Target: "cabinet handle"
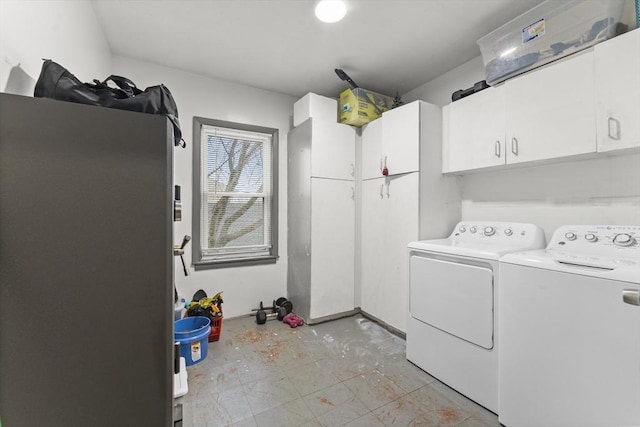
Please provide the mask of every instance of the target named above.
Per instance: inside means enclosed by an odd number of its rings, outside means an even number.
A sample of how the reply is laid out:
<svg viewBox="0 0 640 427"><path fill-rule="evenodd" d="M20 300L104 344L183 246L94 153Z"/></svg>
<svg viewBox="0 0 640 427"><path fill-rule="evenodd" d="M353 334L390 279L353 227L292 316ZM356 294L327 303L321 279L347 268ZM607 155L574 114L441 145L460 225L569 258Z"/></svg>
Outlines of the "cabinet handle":
<svg viewBox="0 0 640 427"><path fill-rule="evenodd" d="M355 175L355 166L352 162L350 165L351 165L351 176L354 177Z"/></svg>
<svg viewBox="0 0 640 427"><path fill-rule="evenodd" d="M495 145L495 156L498 158L502 157L501 156L501 145L499 140L496 140Z"/></svg>
<svg viewBox="0 0 640 427"><path fill-rule="evenodd" d="M353 186L351 188L351 199L354 200L355 200L355 190Z"/></svg>
<svg viewBox="0 0 640 427"><path fill-rule="evenodd" d="M518 154L518 140L514 137L512 137L511 144L511 150L513 154L517 156Z"/></svg>
<svg viewBox="0 0 640 427"><path fill-rule="evenodd" d="M382 175L384 176L388 176L389 172L388 173L387 162L387 156L384 156L384 163L382 169L381 167Z"/></svg>
<svg viewBox="0 0 640 427"><path fill-rule="evenodd" d="M619 140L621 139L620 124L621 126L620 121L612 117L608 117L608 137L614 140ZM615 129L615 134L612 134L612 129ZM616 126L611 126L614 125Z"/></svg>
<svg viewBox="0 0 640 427"><path fill-rule="evenodd" d="M627 289L623 290L623 302L633 305L640 306L640 291L635 290L631 289Z"/></svg>
<svg viewBox="0 0 640 427"><path fill-rule="evenodd" d="M391 197L390 196L390 182L387 182L387 198Z"/></svg>
<svg viewBox="0 0 640 427"><path fill-rule="evenodd" d="M384 188L384 184L382 184L380 190L380 198L382 199L384 196L383 192Z"/></svg>

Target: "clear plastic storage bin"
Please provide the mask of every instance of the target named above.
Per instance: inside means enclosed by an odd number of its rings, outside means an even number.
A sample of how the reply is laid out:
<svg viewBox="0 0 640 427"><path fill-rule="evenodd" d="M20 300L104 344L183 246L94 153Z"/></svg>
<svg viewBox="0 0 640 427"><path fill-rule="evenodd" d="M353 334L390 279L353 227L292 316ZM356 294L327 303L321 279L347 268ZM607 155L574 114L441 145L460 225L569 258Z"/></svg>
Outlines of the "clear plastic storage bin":
<svg viewBox="0 0 640 427"><path fill-rule="evenodd" d="M620 21L623 11L625 0L573 0L569 1L547 0L492 32L478 40L485 69L486 82L493 85L516 75L579 51L605 40L613 37L622 31Z"/></svg>

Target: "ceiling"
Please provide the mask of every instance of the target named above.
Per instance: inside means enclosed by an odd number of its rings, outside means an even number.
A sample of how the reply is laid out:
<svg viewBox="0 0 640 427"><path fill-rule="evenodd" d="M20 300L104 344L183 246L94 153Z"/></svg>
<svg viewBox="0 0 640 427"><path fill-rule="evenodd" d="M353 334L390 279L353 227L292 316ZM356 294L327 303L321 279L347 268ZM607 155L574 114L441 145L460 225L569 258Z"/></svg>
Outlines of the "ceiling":
<svg viewBox="0 0 640 427"><path fill-rule="evenodd" d="M316 0L91 0L113 54L135 58L216 78L299 97L309 92L335 97L349 85L338 78L333 69L342 68L359 86L385 94L405 93L480 55L476 40L541 2L541 0L347 0L348 15L338 23L328 24L318 21L313 14Z"/></svg>

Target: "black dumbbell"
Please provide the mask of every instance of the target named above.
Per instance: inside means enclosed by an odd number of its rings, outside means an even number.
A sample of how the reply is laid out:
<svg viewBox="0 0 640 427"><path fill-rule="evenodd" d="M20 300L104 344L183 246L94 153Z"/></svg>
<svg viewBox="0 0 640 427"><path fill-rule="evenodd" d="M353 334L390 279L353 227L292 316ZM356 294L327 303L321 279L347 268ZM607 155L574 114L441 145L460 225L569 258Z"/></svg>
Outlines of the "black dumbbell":
<svg viewBox="0 0 640 427"><path fill-rule="evenodd" d="M256 320L257 324L264 324L267 320L276 319L280 321L288 314L292 311L292 305L290 301L286 300L286 298L279 298L278 300L274 300L272 307L264 307L262 301L260 303L260 308L252 310L256 312ZM272 313L267 313L266 310L271 310Z"/></svg>
<svg viewBox="0 0 640 427"><path fill-rule="evenodd" d="M277 319L278 320L282 320L287 313L285 308L276 306L275 301L273 302L273 306L269 307L264 307L261 300L259 309L254 309L256 312L256 324L265 324L267 320ZM267 313L266 310L271 310L273 313Z"/></svg>
<svg viewBox="0 0 640 427"><path fill-rule="evenodd" d="M260 325L266 323L267 318L267 314L265 310L264 309L262 301L260 303L260 308L256 310L253 311L257 311L255 315L256 317L256 323Z"/></svg>

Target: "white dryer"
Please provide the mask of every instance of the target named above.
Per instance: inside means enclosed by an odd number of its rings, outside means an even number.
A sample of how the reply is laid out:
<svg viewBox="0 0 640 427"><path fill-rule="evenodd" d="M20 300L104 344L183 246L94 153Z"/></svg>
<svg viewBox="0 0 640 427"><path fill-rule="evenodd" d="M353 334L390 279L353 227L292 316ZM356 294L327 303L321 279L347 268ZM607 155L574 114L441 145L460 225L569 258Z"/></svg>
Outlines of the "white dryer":
<svg viewBox="0 0 640 427"><path fill-rule="evenodd" d="M509 427L561 427L640 426L640 243L640 226L575 225L559 227L545 250L507 255L500 260L500 293L499 322L501 341L500 352L500 422Z"/></svg>
<svg viewBox="0 0 640 427"><path fill-rule="evenodd" d="M499 222L475 222L468 221L459 223L448 238L444 239L413 242L409 244L410 276L410 310L407 327L406 342L407 359L444 383L494 412L498 413L498 373L497 298L499 257L511 252L542 248L545 244L544 232L538 227L530 224Z"/></svg>

